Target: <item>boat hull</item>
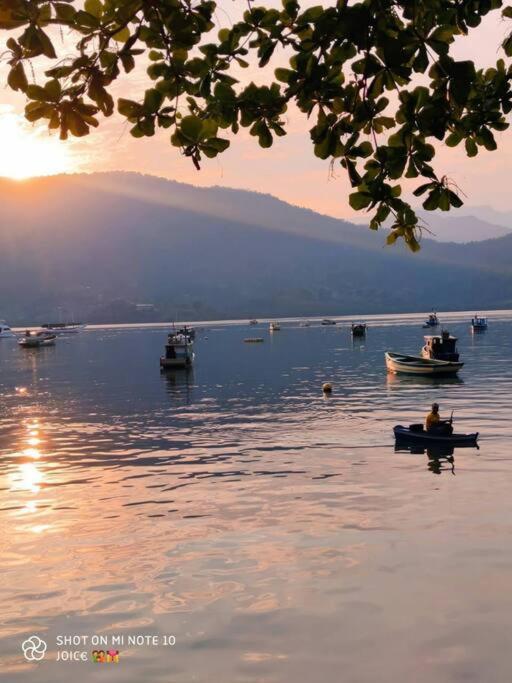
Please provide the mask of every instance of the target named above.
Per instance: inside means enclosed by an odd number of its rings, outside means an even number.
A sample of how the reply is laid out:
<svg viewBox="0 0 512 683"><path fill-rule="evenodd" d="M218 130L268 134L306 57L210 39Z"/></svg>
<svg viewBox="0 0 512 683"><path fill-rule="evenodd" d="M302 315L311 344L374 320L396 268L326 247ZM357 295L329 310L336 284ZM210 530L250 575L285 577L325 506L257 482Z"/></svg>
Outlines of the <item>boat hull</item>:
<svg viewBox="0 0 512 683"><path fill-rule="evenodd" d="M193 358L178 358L170 359L162 357L160 359L160 367L165 369L188 368L192 366Z"/></svg>
<svg viewBox="0 0 512 683"><path fill-rule="evenodd" d="M420 357L410 356L386 352L385 356L387 371L397 374L403 374L425 376L439 376L454 375L463 367L464 363L460 362L454 362L442 361Z"/></svg>
<svg viewBox="0 0 512 683"><path fill-rule="evenodd" d="M55 345L55 339L39 340L27 340L21 339L19 345L23 348L29 349L34 348L43 348Z"/></svg>
<svg viewBox="0 0 512 683"><path fill-rule="evenodd" d="M396 440L401 442L415 444L443 444L455 446L460 445L476 445L479 433L465 434L460 434L454 433L450 435L445 435L435 434L425 431L412 431L408 428L401 425L397 425L393 429Z"/></svg>

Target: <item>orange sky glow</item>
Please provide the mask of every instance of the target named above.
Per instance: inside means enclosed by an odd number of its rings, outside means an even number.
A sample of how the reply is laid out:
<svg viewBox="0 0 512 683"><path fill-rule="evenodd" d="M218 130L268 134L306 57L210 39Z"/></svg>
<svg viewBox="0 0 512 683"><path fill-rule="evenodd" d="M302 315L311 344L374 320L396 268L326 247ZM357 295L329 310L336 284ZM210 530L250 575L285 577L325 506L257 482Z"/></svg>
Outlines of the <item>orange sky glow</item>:
<svg viewBox="0 0 512 683"><path fill-rule="evenodd" d="M271 150L259 149L256 140L244 132L235 139L228 151L214 160L205 160L200 173L168 143L168 131L163 131L152 138L133 140L123 119L117 115L102 121L100 128L87 138L61 143L55 135L50 135L42 125L33 126L23 119L24 98L4 87L0 101L0 174L19 179L32 176L66 172L124 170L152 174L198 185L220 185L269 193L290 202L325 214L364 221L364 214L354 213L348 205L349 185L341 168L335 165L333 174L328 163L314 158L308 132L308 122L292 108L287 114L288 135L275 141ZM453 179L465 194L467 205L489 205L502 210L512 209L509 186L508 172L512 149L512 132L506 131L497 135L499 150L492 153L482 152L473 161L467 158L462 147L455 149L440 149L435 165L438 172ZM496 12L485 20L472 38L459 40L457 57L475 59L478 65L489 65L498 57L498 46L506 32L506 26ZM139 73L116 84L116 94L134 97L143 92L144 74ZM226 26L237 18L236 14L242 2L221 3L217 20ZM255 69L250 71L250 77L261 80L261 74ZM0 41L0 53L8 36L4 31ZM0 79L5 80L5 66L0 64ZM286 63L286 55L278 58Z"/></svg>

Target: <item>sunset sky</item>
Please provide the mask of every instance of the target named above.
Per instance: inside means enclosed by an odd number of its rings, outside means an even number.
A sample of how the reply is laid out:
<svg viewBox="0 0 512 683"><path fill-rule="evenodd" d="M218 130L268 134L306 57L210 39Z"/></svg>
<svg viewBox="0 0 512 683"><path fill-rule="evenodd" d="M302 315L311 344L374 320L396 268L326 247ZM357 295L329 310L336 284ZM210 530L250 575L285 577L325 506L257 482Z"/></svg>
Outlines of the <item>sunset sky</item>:
<svg viewBox="0 0 512 683"><path fill-rule="evenodd" d="M231 149L214 160L205 160L201 171L197 172L188 159L184 159L168 142L169 132L163 131L152 138L132 139L123 119L117 115L102 121L101 127L87 138L60 143L55 136L50 136L43 125L32 125L23 120L24 97L4 87L0 101L0 174L18 178L63 172L119 170L137 171L201 185L220 185L271 193L287 201L330 215L364 220L364 215L352 212L347 202L349 187L342 169L335 166L335 175L330 174L329 163L314 158L308 132L308 122L291 108L288 114L288 136L276 140L271 150L260 149L256 141L245 132L233 141ZM438 172L452 178L467 196L467 205L490 205L499 210L512 210L509 174L512 145L512 131L497 134L499 150L493 153L481 152L476 159L468 160L462 147L455 149L441 149L435 165ZM457 57L475 59L478 65L490 65L498 56L498 46L509 28L502 20L498 12L494 12L470 38L460 40L457 46ZM118 94L136 99L143 90L144 74L140 72L134 76L126 77L115 87ZM218 13L219 28L237 19L236 10L241 3L230 2L221 7ZM250 77L261 81L262 74L252 68ZM9 34L3 31L0 42L0 53ZM5 83L6 66L0 66L0 76ZM284 63L287 58L283 54L279 59Z"/></svg>

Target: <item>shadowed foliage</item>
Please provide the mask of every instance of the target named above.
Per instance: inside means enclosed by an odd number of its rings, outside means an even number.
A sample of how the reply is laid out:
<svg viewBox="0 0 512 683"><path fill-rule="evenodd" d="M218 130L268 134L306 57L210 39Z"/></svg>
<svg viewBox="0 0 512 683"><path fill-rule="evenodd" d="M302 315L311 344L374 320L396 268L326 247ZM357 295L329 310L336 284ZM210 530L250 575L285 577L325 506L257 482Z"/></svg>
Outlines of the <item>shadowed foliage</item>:
<svg viewBox="0 0 512 683"><path fill-rule="evenodd" d="M391 220L390 245L401 237L414 252L418 249L418 216L401 197L400 178L422 178L413 194L423 197L424 209L446 211L463 203L454 184L434 169L435 140L451 146L462 144L471 158L482 148L496 150L495 132L507 129L506 115L512 110L511 67L501 58L492 69L481 70L471 61L454 60L451 49L456 37L468 35L489 12L501 11L506 18L512 17L512 9L499 0L365 0L361 2L338 1L331 6L302 7L297 0L283 0L279 9L256 6L250 0L240 21L213 34L216 4L210 0L85 0L85 4L60 0L0 0L0 28L8 31L9 87L27 94L26 117L31 121L47 118L49 127L60 130L61 137L87 135L102 116L111 116L115 107L110 87L121 74L131 72L139 59L147 68L148 86L141 101L119 98L116 108L130 123L133 137L153 136L157 127L170 129L170 141L198 167L204 157L212 158L227 149L240 127L247 128L263 148L272 146L274 137L286 135L285 111L291 103L312 121L310 133L315 155L344 167L354 189L349 201L353 209L370 211L373 230ZM290 55L288 68L275 68L274 81L266 85L238 81L239 70L253 63L264 69L275 57L279 48ZM75 52L57 55L51 25L63 27L77 37ZM512 38L507 36L502 45L504 56L512 56ZM46 77L39 83L33 82L33 61Z"/></svg>

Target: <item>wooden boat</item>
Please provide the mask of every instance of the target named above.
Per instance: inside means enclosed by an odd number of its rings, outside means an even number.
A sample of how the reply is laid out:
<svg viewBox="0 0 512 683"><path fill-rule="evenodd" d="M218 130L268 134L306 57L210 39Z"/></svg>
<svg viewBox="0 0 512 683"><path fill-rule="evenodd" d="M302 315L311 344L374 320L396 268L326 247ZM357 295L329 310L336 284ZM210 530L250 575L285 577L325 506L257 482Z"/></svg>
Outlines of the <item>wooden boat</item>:
<svg viewBox="0 0 512 683"><path fill-rule="evenodd" d="M354 337L361 337L365 336L367 331L367 327L366 323L352 323L351 328L351 332Z"/></svg>
<svg viewBox="0 0 512 683"><path fill-rule="evenodd" d="M453 446L470 444L476 446L479 433L463 434L459 433L443 434L429 432L423 429L423 424L407 427L400 425L395 426L393 429L396 440L404 442L422 444L448 444Z"/></svg>
<svg viewBox="0 0 512 683"><path fill-rule="evenodd" d="M191 367L194 359L193 347L193 343L192 339L181 331L177 332L172 332L168 335L168 339L165 348L165 355L160 358L160 367L166 369L187 368Z"/></svg>
<svg viewBox="0 0 512 683"><path fill-rule="evenodd" d="M487 319L486 317L482 317L475 314L471 321L472 330L475 331L483 331L487 329L488 325Z"/></svg>
<svg viewBox="0 0 512 683"><path fill-rule="evenodd" d="M421 354L423 358L432 359L457 363L459 360L459 354L456 346L457 338L450 335L450 334L447 330L443 330L441 335L424 336L425 344L422 349Z"/></svg>
<svg viewBox="0 0 512 683"><path fill-rule="evenodd" d="M337 324L335 320L329 319L324 319L321 321L321 325L326 326L330 326L335 325Z"/></svg>
<svg viewBox="0 0 512 683"><path fill-rule="evenodd" d="M17 342L23 348L41 348L55 345L56 335L48 332L46 330L37 332L27 330L26 334Z"/></svg>
<svg viewBox="0 0 512 683"><path fill-rule="evenodd" d="M457 373L463 367L464 363L439 360L401 354L390 352L385 353L386 366L389 372L427 376L452 375Z"/></svg>
<svg viewBox="0 0 512 683"><path fill-rule="evenodd" d="M276 321L272 321L274 322L270 322L269 328L271 332L277 331L281 330L280 323Z"/></svg>
<svg viewBox="0 0 512 683"><path fill-rule="evenodd" d="M424 328L433 327L437 327L439 324L439 320L436 313L432 312L428 317L423 326Z"/></svg>
<svg viewBox="0 0 512 683"><path fill-rule="evenodd" d="M262 343L264 342L264 338L257 337L254 338L245 338L244 341L246 343Z"/></svg>

